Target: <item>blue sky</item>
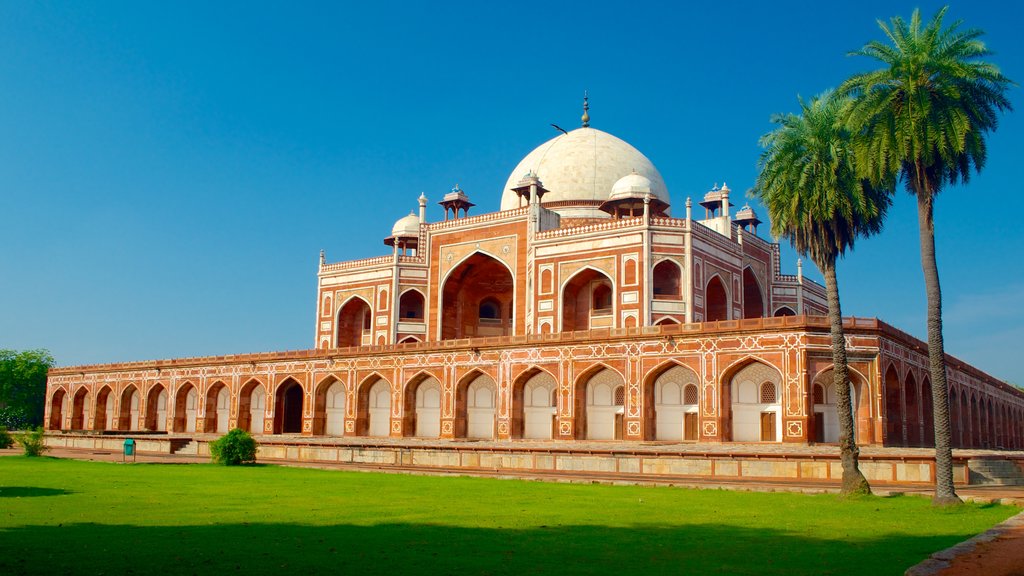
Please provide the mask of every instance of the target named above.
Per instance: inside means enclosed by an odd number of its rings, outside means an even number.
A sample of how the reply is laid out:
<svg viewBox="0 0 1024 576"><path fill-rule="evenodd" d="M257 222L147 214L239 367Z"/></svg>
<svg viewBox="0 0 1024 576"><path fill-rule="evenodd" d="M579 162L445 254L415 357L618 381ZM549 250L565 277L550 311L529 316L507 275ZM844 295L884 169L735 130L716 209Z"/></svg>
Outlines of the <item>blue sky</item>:
<svg viewBox="0 0 1024 576"><path fill-rule="evenodd" d="M316 264L321 247L331 262L385 254L384 237L424 191L430 199L429 220L443 217L435 202L457 182L478 205L475 214L496 210L507 174L528 151L556 134L549 125L578 126L582 92L590 90L592 125L623 138L644 152L662 172L677 211L718 182L746 191L757 177L758 137L771 129L770 114L796 110L796 95L812 96L875 63L845 54L882 35L875 22L920 6L929 17L941 4L869 1L853 3L770 2L685 6L680 3L408 3L4 2L0 10L0 348L49 348L61 365L312 347ZM1013 383L1024 384L1024 369L1015 357L1024 341L1024 237L1019 206L1024 130L1022 113L1008 113L989 140L989 165L966 186L943 192L937 203L937 245L944 292L947 351ZM845 314L878 317L920 337L926 332L914 202L901 191L882 235L859 243L839 268ZM1010 78L1024 83L1024 49L1019 30L1024 10L1018 3L972 1L953 4L947 17L984 30L995 61ZM795 272L795 257L786 249L783 268ZM1009 95L1020 108L1019 87Z"/></svg>

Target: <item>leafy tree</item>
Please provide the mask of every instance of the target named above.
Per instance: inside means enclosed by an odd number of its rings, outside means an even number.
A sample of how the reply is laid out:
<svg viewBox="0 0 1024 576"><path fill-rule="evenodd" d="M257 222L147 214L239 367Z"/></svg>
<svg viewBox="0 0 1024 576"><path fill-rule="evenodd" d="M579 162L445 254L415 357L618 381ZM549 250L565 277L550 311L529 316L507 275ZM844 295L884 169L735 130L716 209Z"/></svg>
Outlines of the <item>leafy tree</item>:
<svg viewBox="0 0 1024 576"><path fill-rule="evenodd" d="M846 347L836 270L837 260L851 248L858 237L872 235L880 230L887 209L891 202L889 195L858 177L849 147L849 134L841 124L841 111L849 101L827 92L809 102L800 100L801 114L774 115L772 120L778 127L761 139L760 173L754 191L768 210L773 235L788 239L796 251L810 258L824 274L832 341L833 381L837 397L836 409L840 428L839 441L843 471L842 494L868 494L872 491L858 464L859 450L855 442Z"/></svg>
<svg viewBox="0 0 1024 576"><path fill-rule="evenodd" d="M41 425L44 413L47 371L54 364L54 360L48 351L40 349L20 351L10 350L0 350L0 424L11 429L21 429Z"/></svg>
<svg viewBox="0 0 1024 576"><path fill-rule="evenodd" d="M214 462L226 465L236 465L248 463L255 463L257 443L247 431L236 427L210 444L211 456Z"/></svg>
<svg viewBox="0 0 1024 576"><path fill-rule="evenodd" d="M941 294L935 250L933 209L935 199L945 185L968 181L972 168L979 171L986 161L986 133L997 128L997 112L1012 109L1005 93L1012 83L994 65L980 59L991 54L979 37L984 33L977 29L960 30L960 21L943 28L944 7L925 25L916 9L908 22L897 16L879 25L888 43L874 40L852 54L879 60L883 68L850 77L839 90L855 98L846 121L855 135L854 145L859 167L876 183L899 179L917 200L921 261L926 286L928 346L933 403L936 458L935 504L960 503L953 486L950 427L941 312Z"/></svg>

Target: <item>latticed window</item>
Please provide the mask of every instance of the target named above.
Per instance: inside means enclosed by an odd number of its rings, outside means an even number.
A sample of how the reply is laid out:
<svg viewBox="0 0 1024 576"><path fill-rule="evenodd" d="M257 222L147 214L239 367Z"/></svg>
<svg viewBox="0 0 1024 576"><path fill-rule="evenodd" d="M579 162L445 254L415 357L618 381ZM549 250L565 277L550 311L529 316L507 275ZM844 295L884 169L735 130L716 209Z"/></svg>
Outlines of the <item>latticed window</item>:
<svg viewBox="0 0 1024 576"><path fill-rule="evenodd" d="M684 390L683 403L689 405L694 405L698 404L698 392L697 387L691 384L686 386Z"/></svg>
<svg viewBox="0 0 1024 576"><path fill-rule="evenodd" d="M824 389L821 385L815 384L813 388L813 404L825 404L825 398Z"/></svg>
<svg viewBox="0 0 1024 576"><path fill-rule="evenodd" d="M624 406L624 387L620 386L615 389L614 396L614 404L617 406Z"/></svg>
<svg viewBox="0 0 1024 576"><path fill-rule="evenodd" d="M774 384L766 382L761 385L760 396L760 400L762 404L771 404L776 402L776 390Z"/></svg>

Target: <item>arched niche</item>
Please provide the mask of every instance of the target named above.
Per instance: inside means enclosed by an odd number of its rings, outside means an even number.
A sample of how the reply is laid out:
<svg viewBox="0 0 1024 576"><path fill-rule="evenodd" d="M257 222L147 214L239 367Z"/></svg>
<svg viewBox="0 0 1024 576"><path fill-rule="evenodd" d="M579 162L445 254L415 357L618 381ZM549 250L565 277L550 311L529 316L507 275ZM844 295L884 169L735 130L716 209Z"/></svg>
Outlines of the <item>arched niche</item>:
<svg viewBox="0 0 1024 576"><path fill-rule="evenodd" d="M513 321L514 283L512 274L506 266L498 260L481 252L476 252L453 269L445 279L442 290L441 316L441 339L450 339L512 335ZM496 308L495 317L481 318L484 303Z"/></svg>

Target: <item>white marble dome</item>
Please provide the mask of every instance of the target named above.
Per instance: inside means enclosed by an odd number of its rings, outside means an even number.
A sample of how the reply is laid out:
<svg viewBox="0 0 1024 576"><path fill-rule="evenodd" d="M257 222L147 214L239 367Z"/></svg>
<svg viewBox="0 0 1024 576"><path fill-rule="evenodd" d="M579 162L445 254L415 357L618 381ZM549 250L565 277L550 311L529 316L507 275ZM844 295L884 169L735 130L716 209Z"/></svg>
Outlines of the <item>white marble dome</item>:
<svg viewBox="0 0 1024 576"><path fill-rule="evenodd" d="M631 198L643 199L645 195L652 192L652 183L650 179L634 171L630 174L619 179L612 187L611 193L608 198L610 200L617 200Z"/></svg>
<svg viewBox="0 0 1024 576"><path fill-rule="evenodd" d="M567 201L586 201L591 206L565 207L550 207L563 216L608 218L608 214L601 212L597 207L609 197L616 182L634 172L650 181L650 191L657 198L669 203L669 195L661 175L650 160L630 144L610 134L593 128L583 127L555 137L534 149L512 171L503 189L501 211L520 207L520 199L512 189L529 171L537 174L548 193L542 197L542 204Z"/></svg>
<svg viewBox="0 0 1024 576"><path fill-rule="evenodd" d="M410 212L410 214L397 220L394 225L392 231L392 237L407 237L412 236L417 237L419 236L420 220L416 214Z"/></svg>

